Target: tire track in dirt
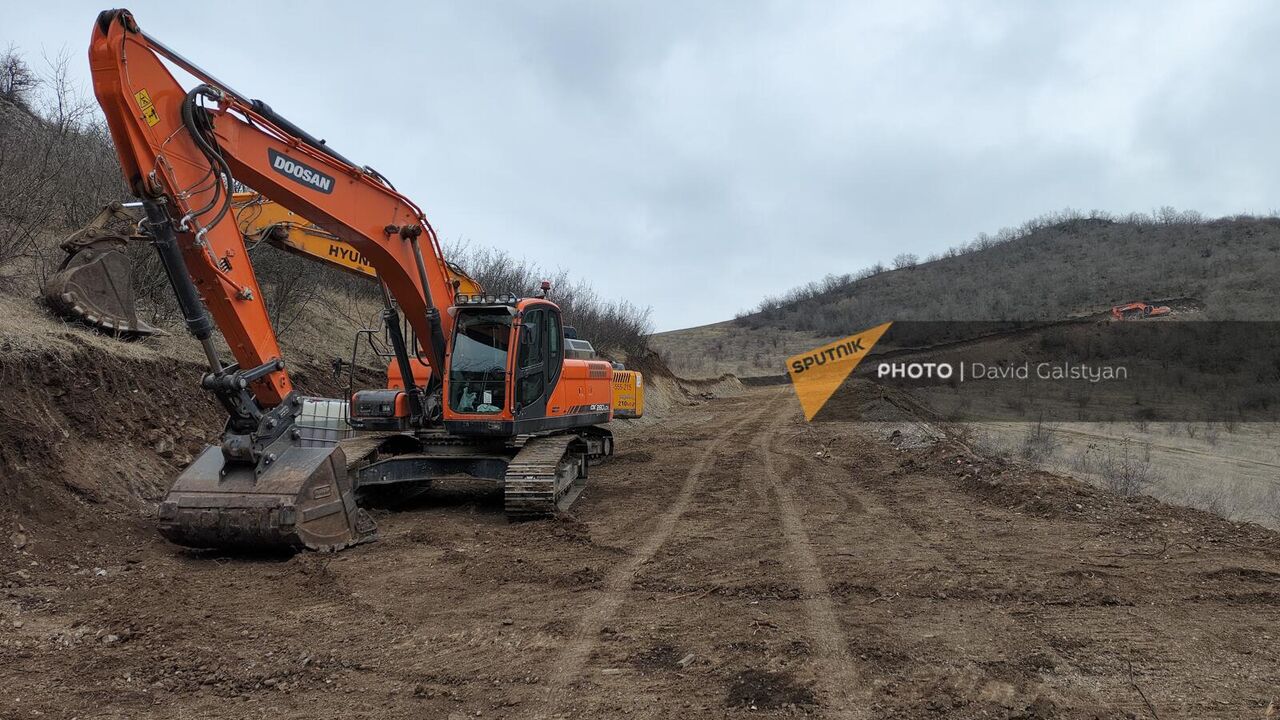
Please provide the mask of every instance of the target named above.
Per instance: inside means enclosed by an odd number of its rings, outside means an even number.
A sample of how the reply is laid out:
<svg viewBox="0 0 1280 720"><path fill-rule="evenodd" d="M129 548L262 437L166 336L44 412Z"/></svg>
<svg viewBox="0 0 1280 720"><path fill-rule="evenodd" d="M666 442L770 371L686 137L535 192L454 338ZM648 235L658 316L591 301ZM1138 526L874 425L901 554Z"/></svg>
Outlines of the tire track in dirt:
<svg viewBox="0 0 1280 720"><path fill-rule="evenodd" d="M787 547L795 563L792 570L803 593L802 601L810 635L822 666L819 676L830 717L845 718L867 718L865 710L870 704L870 697L865 690L858 667L849 650L846 637L835 609L829 586L819 564L801 514L785 480L774 467L773 439L792 413L778 413L774 420L755 439L756 450L761 460L765 478L756 473L748 473L759 494L772 496Z"/></svg>
<svg viewBox="0 0 1280 720"><path fill-rule="evenodd" d="M548 711L560 701L560 693L579 677L604 627L615 616L630 592L636 575L645 564L650 562L667 541L701 485L705 473L719 449L732 437L748 425L759 421L771 408L766 407L738 421L709 443L691 467L679 491L668 509L660 516L647 536L626 561L617 565L604 581L601 595L581 617L575 630L554 662L544 693L543 709Z"/></svg>
<svg viewBox="0 0 1280 720"><path fill-rule="evenodd" d="M861 506L882 537L892 537L898 547L908 547L921 558L930 558L932 566L946 568L965 577L982 577L981 570L957 548L931 537L928 530L945 526L939 517L926 517L927 511L905 500L898 491L864 483L838 484L829 475L831 468L806 470L806 477L818 481L814 488ZM1038 626L1038 617L1012 612L1009 607L991 606L986 619L1000 629L992 635L1019 639L1013 644L1023 647L1026 652L1038 652L1053 659L1059 666L1070 667L1083 677L1089 674L1070 658L1057 650ZM1072 701L1080 707L1098 708L1103 706L1096 693L1084 685L1057 687L1059 691L1073 694ZM784 447L770 454L771 462L779 456L787 458L805 468L811 468L814 459L795 447ZM890 632L881 641L902 644L910 637ZM877 438L863 437L875 453L883 450ZM809 502L819 502L812 497Z"/></svg>

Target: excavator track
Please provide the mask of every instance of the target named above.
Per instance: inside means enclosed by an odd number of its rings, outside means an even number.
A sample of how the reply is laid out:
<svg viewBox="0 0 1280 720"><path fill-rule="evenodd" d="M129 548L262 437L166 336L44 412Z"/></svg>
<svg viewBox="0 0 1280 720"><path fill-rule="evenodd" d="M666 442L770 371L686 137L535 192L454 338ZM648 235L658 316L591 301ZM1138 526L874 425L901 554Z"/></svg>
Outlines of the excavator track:
<svg viewBox="0 0 1280 720"><path fill-rule="evenodd" d="M511 461L504 476L504 504L507 517L512 520L532 519L549 516L566 509L577 499L586 483L587 453L581 439L575 435L529 438Z"/></svg>

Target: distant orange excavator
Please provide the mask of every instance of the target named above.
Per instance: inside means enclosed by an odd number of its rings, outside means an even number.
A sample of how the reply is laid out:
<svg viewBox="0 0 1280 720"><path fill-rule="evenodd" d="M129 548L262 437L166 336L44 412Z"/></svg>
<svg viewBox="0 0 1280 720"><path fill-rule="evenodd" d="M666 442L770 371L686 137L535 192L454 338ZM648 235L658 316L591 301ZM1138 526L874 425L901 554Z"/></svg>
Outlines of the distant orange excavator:
<svg viewBox="0 0 1280 720"><path fill-rule="evenodd" d="M1169 306L1156 306L1142 302L1133 302L1126 304L1111 307L1111 314L1114 320L1122 320L1143 319L1169 315L1172 311Z"/></svg>

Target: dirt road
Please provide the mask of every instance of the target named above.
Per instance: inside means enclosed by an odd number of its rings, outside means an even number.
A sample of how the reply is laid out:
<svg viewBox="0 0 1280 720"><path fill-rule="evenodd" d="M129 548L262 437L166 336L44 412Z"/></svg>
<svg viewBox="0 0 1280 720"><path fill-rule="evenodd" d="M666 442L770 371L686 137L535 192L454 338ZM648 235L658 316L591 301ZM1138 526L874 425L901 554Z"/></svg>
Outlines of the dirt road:
<svg viewBox="0 0 1280 720"><path fill-rule="evenodd" d="M156 539L147 518L119 517L119 533L80 547L28 527L0 566L0 717L310 718L489 717L551 718L812 716L834 718L1261 718L1280 693L1280 535L1141 499L1121 499L1062 478L981 459L950 440L918 449L897 449L874 424L803 423L787 388L772 388L684 409L663 422L623 432L618 458L597 470L572 519L508 525L496 496L454 493L377 515L383 541L336 555L306 554L290 558L234 558L178 550Z"/></svg>

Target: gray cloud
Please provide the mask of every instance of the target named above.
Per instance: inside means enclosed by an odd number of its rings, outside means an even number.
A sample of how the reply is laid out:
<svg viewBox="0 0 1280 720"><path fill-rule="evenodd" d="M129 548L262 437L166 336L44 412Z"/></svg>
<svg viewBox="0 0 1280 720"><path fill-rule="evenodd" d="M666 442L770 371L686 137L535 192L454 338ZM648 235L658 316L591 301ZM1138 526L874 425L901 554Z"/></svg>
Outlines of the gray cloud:
<svg viewBox="0 0 1280 720"><path fill-rule="evenodd" d="M500 247L593 281L603 294L653 306L660 329L722 320L761 297L830 272L847 272L907 250L923 255L1063 206L1124 212L1171 204L1212 214L1271 210L1280 184L1280 148L1268 132L1280 103L1270 74L1280 58L1275 42L1280 10L1263 2L863 3L746 2L704 3L325 3L194 6L147 2L132 7L143 26L253 97L261 97L346 153L383 171L425 208L443 235ZM7 12L3 35L30 53L68 48L87 83L84 49L98 4L61 3L55 8Z"/></svg>

